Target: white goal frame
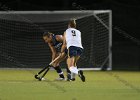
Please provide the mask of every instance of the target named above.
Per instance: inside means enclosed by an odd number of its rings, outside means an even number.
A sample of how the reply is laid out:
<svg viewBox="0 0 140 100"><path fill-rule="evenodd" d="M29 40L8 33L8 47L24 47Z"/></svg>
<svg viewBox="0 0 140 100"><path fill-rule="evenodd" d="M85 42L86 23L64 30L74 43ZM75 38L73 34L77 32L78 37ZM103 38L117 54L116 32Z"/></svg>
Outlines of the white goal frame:
<svg viewBox="0 0 140 100"><path fill-rule="evenodd" d="M72 14L76 13L74 14L79 13L87 13L87 17L88 15L88 13L92 13L95 18L109 30L109 45L108 50L109 54L107 58L105 59L104 64L107 60L109 61L109 65L107 69L108 70L112 70L112 49L111 51L112 45L112 11L110 10L75 10L71 11L67 10L68 11L0 11L0 15L3 14L7 14L5 15L10 14L21 14L19 15L26 14L51 14L53 13L58 14L62 14L66 13L64 14L74 13ZM100 19L97 15L96 17L96 14L100 14L101 13L108 13L109 15L109 26L108 26L101 20ZM101 68L82 68L80 69L87 70L101 70Z"/></svg>

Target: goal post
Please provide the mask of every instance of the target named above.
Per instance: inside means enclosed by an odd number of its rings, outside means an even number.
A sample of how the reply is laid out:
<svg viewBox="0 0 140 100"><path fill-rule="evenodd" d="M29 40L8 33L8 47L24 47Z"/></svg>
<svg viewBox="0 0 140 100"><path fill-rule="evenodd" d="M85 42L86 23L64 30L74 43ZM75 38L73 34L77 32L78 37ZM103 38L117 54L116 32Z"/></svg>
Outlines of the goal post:
<svg viewBox="0 0 140 100"><path fill-rule="evenodd" d="M0 14L0 67L17 68L39 68L48 64L51 60L51 52L48 46L44 42L42 38L42 34L46 31L50 31L54 33L55 34L63 34L64 32L67 28L68 21L72 18L76 18L77 24L77 30L78 28L81 32L82 36L82 41L84 49L84 52L79 62L78 63L78 67L85 70L100 70L104 68L109 69L107 70L112 70L112 53L111 49L112 45L112 11L110 10L84 10L78 11L73 10L75 11L1 11ZM65 62L61 63L62 68L63 67L67 66Z"/></svg>

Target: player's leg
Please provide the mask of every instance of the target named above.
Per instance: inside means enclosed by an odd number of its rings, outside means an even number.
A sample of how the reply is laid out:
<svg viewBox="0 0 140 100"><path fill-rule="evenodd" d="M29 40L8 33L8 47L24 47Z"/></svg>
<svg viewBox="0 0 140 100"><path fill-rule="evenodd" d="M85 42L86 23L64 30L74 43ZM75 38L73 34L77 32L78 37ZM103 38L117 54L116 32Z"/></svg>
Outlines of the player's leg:
<svg viewBox="0 0 140 100"><path fill-rule="evenodd" d="M60 58L56 61L54 62L56 63L53 63L54 68L55 67L59 67L59 64L67 58L67 49L65 49L65 52L61 54ZM67 75L67 80L68 82L71 78L71 73L69 69L67 68L69 67L66 67Z"/></svg>
<svg viewBox="0 0 140 100"><path fill-rule="evenodd" d="M72 73L78 74L78 70L74 65L75 59L74 55L73 57L68 57L67 62L69 69L71 72Z"/></svg>
<svg viewBox="0 0 140 100"><path fill-rule="evenodd" d="M83 71L77 69L77 67L75 66L77 63L77 62L79 59L82 52L82 49L81 48L72 46L73 47L69 47L68 52L68 59L67 60L68 66L71 72L72 73L76 74L80 77L83 82L85 82L85 76L83 75Z"/></svg>
<svg viewBox="0 0 140 100"><path fill-rule="evenodd" d="M74 64L75 60L75 58L77 54L76 48L74 46L70 46L72 47L69 47L68 52L68 57L67 62L69 69L71 72L72 73L78 74L78 70L75 66Z"/></svg>
<svg viewBox="0 0 140 100"><path fill-rule="evenodd" d="M85 76L83 75L83 71L81 70L78 71L78 76L80 77L83 82L85 82ZM80 56L76 56L75 65L75 67L77 63L80 58Z"/></svg>
<svg viewBox="0 0 140 100"><path fill-rule="evenodd" d="M59 75L58 81L59 80L63 80L65 78L62 70L60 66L59 65L59 64L62 60L63 59L65 58L65 54L62 54L52 65L52 66L56 71Z"/></svg>
<svg viewBox="0 0 140 100"><path fill-rule="evenodd" d="M56 62L54 66L57 66L68 57L67 56L64 52L60 58L59 60L58 58L58 62ZM70 69L69 71L68 67L66 67L67 73L70 73Z"/></svg>
<svg viewBox="0 0 140 100"><path fill-rule="evenodd" d="M67 81L71 81L71 73L67 65L66 67L67 77ZM66 56L65 60L68 56L67 57L68 51L68 50L69 49L65 48L65 52L64 50Z"/></svg>
<svg viewBox="0 0 140 100"><path fill-rule="evenodd" d="M79 48L77 48L77 56L75 58L75 66L77 66L77 63L80 58L81 54L82 56L83 49ZM81 70L78 71L78 76L80 77L83 82L85 82L85 76L83 75L83 71Z"/></svg>
<svg viewBox="0 0 140 100"><path fill-rule="evenodd" d="M82 56L83 50L84 49L77 47L77 54L75 58L76 58L75 61L75 66L77 66L77 63L80 58L81 54Z"/></svg>
<svg viewBox="0 0 140 100"><path fill-rule="evenodd" d="M74 64L77 68L77 63L80 58L80 56L77 56L76 55Z"/></svg>
<svg viewBox="0 0 140 100"><path fill-rule="evenodd" d="M75 59L74 65L77 69L77 62L80 57L78 56L76 56ZM74 81L75 81L75 78L76 74L75 73L71 73L71 80Z"/></svg>

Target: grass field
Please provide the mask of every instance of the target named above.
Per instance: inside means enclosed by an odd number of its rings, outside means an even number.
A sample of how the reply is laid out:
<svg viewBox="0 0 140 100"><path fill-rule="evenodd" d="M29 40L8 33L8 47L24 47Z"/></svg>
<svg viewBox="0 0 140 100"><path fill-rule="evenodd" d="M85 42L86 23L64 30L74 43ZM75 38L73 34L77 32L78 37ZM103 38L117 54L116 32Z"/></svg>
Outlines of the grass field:
<svg viewBox="0 0 140 100"><path fill-rule="evenodd" d="M80 77L76 77L76 81L72 82L63 81L59 82L60 81L54 81L54 79L58 77L57 76L56 72L51 70L47 75L45 78L48 78L44 81L38 81L34 79L34 73L38 72L38 70L16 70L18 69L7 70L1 69L0 72L0 100L140 100L140 72L121 72L123 71L118 72L112 71L108 72L94 71L85 71L86 81L84 84L82 81L78 78Z"/></svg>

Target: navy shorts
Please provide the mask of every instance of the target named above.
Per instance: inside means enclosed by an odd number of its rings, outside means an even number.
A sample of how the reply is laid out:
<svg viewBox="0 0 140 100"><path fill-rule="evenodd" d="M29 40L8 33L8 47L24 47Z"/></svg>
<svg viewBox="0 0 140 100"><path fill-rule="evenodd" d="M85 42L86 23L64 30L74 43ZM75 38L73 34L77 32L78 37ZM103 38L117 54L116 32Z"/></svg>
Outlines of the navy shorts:
<svg viewBox="0 0 140 100"><path fill-rule="evenodd" d="M83 49L79 47L71 46L68 48L68 57L70 57L70 58L74 56L81 56L83 52Z"/></svg>

